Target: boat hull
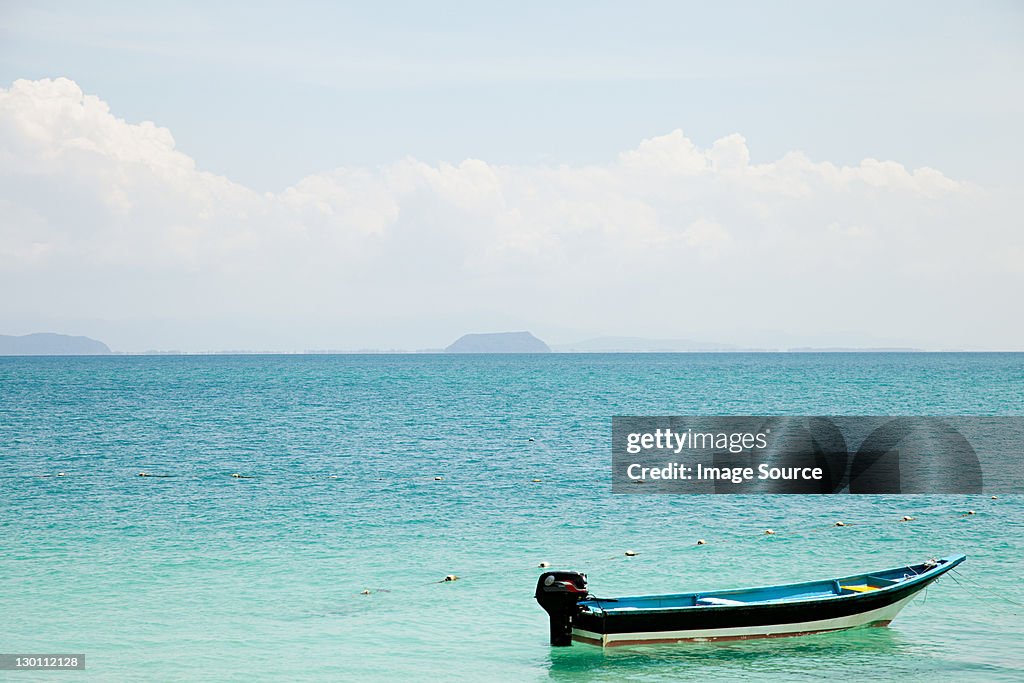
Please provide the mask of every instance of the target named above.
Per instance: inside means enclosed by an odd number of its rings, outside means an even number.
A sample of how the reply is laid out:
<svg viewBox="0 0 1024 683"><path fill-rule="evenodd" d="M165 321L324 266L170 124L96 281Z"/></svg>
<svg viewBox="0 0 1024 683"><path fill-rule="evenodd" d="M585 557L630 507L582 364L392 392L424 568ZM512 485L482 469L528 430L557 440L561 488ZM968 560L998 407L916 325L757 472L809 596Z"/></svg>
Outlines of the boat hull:
<svg viewBox="0 0 1024 683"><path fill-rule="evenodd" d="M731 626L725 624L715 627L682 628L665 630L651 630L601 633L574 626L572 633L573 641L602 647L695 642L712 642L809 635L869 626L887 626L895 617L916 595L917 591L910 595L893 603L861 612L782 623L747 623L755 620L737 620L737 625ZM702 621L707 621L704 614Z"/></svg>
<svg viewBox="0 0 1024 683"><path fill-rule="evenodd" d="M881 571L880 576L862 575L829 581L787 585L762 589L745 589L678 596L660 596L603 600L593 597L580 603L581 608L572 618L572 640L605 647L642 644L721 641L804 635L862 627L888 625L909 602L934 581L966 559L961 556L938 560L929 564ZM761 599L745 602L729 597L757 596ZM692 606L672 606L672 601L692 601ZM659 607L639 608L645 602L654 602ZM696 601L712 600L710 606ZM899 580L884 579L886 574Z"/></svg>

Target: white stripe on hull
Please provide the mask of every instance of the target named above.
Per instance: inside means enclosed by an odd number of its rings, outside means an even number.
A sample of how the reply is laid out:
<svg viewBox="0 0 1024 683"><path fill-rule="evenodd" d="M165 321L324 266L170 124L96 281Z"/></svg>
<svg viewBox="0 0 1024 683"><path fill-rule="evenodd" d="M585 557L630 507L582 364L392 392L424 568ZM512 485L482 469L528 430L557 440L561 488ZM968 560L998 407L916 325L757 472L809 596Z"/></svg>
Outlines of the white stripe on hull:
<svg viewBox="0 0 1024 683"><path fill-rule="evenodd" d="M906 604L916 597L916 593L899 601L884 607L844 617L786 624L774 624L759 626L696 630L643 632L612 634L602 634L573 628L573 640L603 646L615 646L639 644L686 642L699 642L789 636L848 629L876 623L883 625L891 621Z"/></svg>

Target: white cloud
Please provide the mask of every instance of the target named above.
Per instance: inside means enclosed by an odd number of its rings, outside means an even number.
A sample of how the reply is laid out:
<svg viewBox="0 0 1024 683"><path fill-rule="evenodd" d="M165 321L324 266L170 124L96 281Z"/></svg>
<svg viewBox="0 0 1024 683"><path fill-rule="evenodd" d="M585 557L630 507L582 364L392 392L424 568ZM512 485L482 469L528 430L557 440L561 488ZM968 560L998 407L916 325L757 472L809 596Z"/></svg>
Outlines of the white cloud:
<svg viewBox="0 0 1024 683"><path fill-rule="evenodd" d="M857 330L921 345L1019 346L1022 322L990 315L1022 288L1020 264L1006 254L1021 253L1021 239L1003 194L958 182L931 168L909 170L897 162L866 159L853 167L813 161L796 151L770 163L752 163L746 139L734 133L701 150L679 130L647 139L602 166L500 166L473 159L434 166L408 158L380 168L341 168L303 178L280 194L263 194L198 168L194 160L176 148L171 132L150 122L127 123L68 79L17 82L0 93L0 281L7 294L0 305L2 319L122 321L177 321L181 335L173 342L126 335L121 346L326 346L439 344L449 334L488 324L566 335L595 333L699 337L759 345L758 330L786 330L809 342Z"/></svg>

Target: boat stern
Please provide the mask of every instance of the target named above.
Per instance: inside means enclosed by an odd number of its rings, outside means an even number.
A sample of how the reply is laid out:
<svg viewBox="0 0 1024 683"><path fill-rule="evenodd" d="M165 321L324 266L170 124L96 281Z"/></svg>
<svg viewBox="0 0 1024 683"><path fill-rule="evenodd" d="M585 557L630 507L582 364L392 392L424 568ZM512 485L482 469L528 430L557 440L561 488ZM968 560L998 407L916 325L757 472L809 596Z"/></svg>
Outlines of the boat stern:
<svg viewBox="0 0 1024 683"><path fill-rule="evenodd" d="M535 593L535 598L542 608L548 613L550 622L550 642L552 646L568 646L572 645L573 623L579 611L578 603L589 597L586 575L579 572L569 571L550 571L544 573L539 577Z"/></svg>

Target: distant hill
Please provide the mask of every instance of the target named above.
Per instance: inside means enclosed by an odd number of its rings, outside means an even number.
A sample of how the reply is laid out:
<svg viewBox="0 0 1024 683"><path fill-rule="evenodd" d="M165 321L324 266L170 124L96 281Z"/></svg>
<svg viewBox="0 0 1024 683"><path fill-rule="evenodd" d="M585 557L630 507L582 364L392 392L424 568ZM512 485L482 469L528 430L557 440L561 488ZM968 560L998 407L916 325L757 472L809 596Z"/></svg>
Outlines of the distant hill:
<svg viewBox="0 0 1024 683"><path fill-rule="evenodd" d="M515 332L468 334L461 337L445 349L445 353L550 353L551 351L547 344L527 331Z"/></svg>
<svg viewBox="0 0 1024 683"><path fill-rule="evenodd" d="M20 336L0 335L0 355L13 356L52 355L107 355L112 353L107 345L97 340L82 336L72 336L53 333L36 333Z"/></svg>
<svg viewBox="0 0 1024 683"><path fill-rule="evenodd" d="M626 352L634 353L647 352L695 352L734 351L738 348L729 344L707 343L684 339L651 339L636 337L612 336L605 336L586 340L576 343L555 345L554 350L558 352L593 353Z"/></svg>

